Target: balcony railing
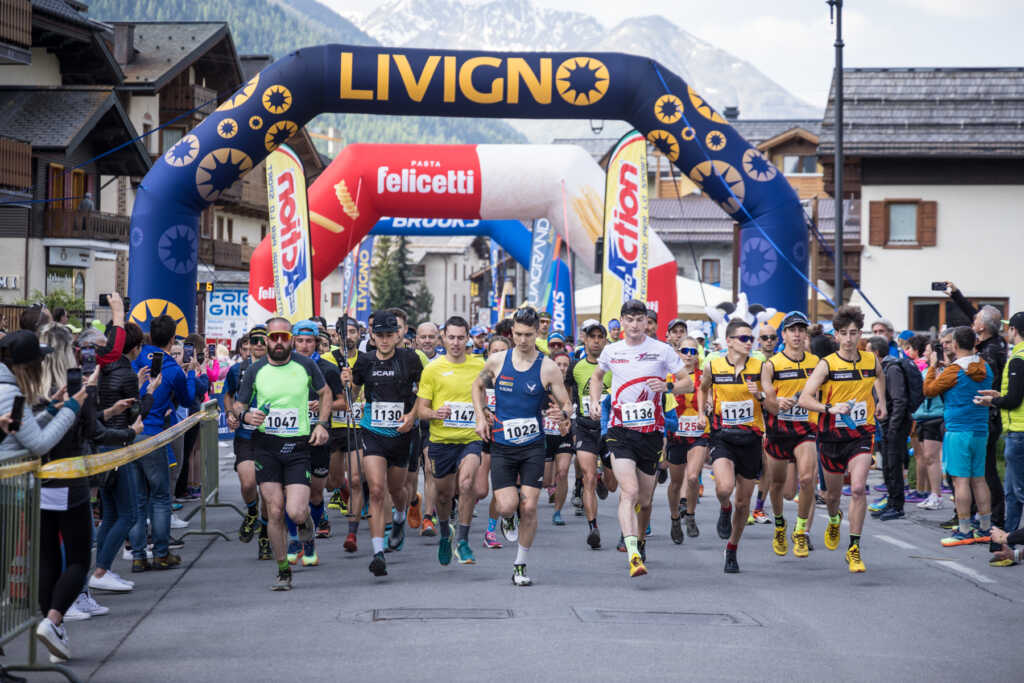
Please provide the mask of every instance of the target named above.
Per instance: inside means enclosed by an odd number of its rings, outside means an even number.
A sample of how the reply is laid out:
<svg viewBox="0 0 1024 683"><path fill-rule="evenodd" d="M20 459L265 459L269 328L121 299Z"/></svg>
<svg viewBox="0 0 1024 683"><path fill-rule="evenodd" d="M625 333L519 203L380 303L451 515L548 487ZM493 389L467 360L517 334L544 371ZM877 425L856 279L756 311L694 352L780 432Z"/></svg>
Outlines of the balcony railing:
<svg viewBox="0 0 1024 683"><path fill-rule="evenodd" d="M217 107L217 91L198 85L192 84L177 85L172 83L160 93L161 101L161 109L174 113L179 113L195 110L192 115L197 119L201 119L213 113Z"/></svg>
<svg viewBox="0 0 1024 683"><path fill-rule="evenodd" d="M31 144L7 138L0 137L0 187L15 190L28 190L32 184L31 169L32 165L31 150Z"/></svg>
<svg viewBox="0 0 1024 683"><path fill-rule="evenodd" d="M11 44L27 49L31 48L32 40L32 10L30 0L0 0L0 42Z"/></svg>
<svg viewBox="0 0 1024 683"><path fill-rule="evenodd" d="M243 269L242 258L242 245L233 243L201 238L199 248L200 263L217 267L238 270Z"/></svg>
<svg viewBox="0 0 1024 683"><path fill-rule="evenodd" d="M128 242L130 220L129 216L59 208L49 208L44 212L45 236L49 238L63 238L92 239L121 242Z"/></svg>
<svg viewBox="0 0 1024 683"><path fill-rule="evenodd" d="M241 251L241 262L243 269L248 268L251 262L252 255L255 249L255 246L244 243L240 245Z"/></svg>

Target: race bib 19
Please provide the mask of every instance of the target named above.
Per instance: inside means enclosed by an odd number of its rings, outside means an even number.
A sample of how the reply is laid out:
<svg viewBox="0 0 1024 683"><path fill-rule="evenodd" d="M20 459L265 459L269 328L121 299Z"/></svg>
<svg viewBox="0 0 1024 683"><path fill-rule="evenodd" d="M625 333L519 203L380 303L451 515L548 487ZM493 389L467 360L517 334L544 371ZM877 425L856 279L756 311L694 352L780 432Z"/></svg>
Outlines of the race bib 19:
<svg viewBox="0 0 1024 683"><path fill-rule="evenodd" d="M637 402L619 404L623 427L636 428L652 426L655 424L654 402L649 400Z"/></svg>
<svg viewBox="0 0 1024 683"><path fill-rule="evenodd" d="M526 443L536 438L540 433L539 425L536 418L516 418L505 420L502 424L502 428L505 440L514 444L521 444Z"/></svg>
<svg viewBox="0 0 1024 683"><path fill-rule="evenodd" d="M263 423L263 429L264 433L282 437L293 436L297 436L299 429L298 419L299 411L294 409L271 409L267 415Z"/></svg>
<svg viewBox="0 0 1024 683"><path fill-rule="evenodd" d="M722 423L727 426L735 426L754 423L754 414L753 399L742 401L722 402L721 409Z"/></svg>
<svg viewBox="0 0 1024 683"><path fill-rule="evenodd" d="M443 426L447 427L464 429L465 428L474 428L476 423L474 407L471 402L446 402L445 406L449 407L451 411L449 417L443 420Z"/></svg>
<svg viewBox="0 0 1024 683"><path fill-rule="evenodd" d="M382 402L376 401L371 404L371 426L379 428L388 428L395 429L401 425L404 417L404 404L400 402Z"/></svg>
<svg viewBox="0 0 1024 683"><path fill-rule="evenodd" d="M862 401L860 402L851 402L851 410L849 414L854 423L858 426L863 426L867 424L868 412L867 403Z"/></svg>

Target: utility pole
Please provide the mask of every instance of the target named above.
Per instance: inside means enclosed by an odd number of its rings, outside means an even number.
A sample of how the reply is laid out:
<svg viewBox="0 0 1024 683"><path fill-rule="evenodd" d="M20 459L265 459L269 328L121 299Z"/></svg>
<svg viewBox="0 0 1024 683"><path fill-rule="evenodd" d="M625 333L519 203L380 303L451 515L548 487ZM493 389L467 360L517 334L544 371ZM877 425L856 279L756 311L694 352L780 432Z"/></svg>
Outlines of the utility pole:
<svg viewBox="0 0 1024 683"><path fill-rule="evenodd" d="M843 51L844 43L842 37L842 12L843 0L825 0L830 8L830 16L835 26L835 59L834 82L835 86L834 109L835 146L834 153L834 193L835 239L834 243L835 263L835 299L837 307L843 305L844 275L843 263L844 257L843 173L844 167L843 134Z"/></svg>

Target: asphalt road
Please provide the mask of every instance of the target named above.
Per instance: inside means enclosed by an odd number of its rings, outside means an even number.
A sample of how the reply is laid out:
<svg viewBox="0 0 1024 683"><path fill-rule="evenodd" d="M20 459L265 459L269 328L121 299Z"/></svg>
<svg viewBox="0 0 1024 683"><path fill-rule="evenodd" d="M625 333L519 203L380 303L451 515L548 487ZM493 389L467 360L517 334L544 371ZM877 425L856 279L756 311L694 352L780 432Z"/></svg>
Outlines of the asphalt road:
<svg viewBox="0 0 1024 683"><path fill-rule="evenodd" d="M368 573L369 539L365 521L360 528L360 553L346 555L337 536L319 543L320 567L296 569L291 593L268 591L274 572L270 562L256 562L256 545L188 536L181 570L134 575L138 587L131 594L95 594L112 613L68 625L74 659L70 667L84 679L105 682L167 681L479 680L492 675L521 680L611 680L687 678L699 680L863 680L1004 681L1021 679L1021 611L1024 604L1024 567L989 568L987 547L941 548L938 522L950 516L950 508L930 513L908 505L908 519L884 523L868 519L861 547L868 572L851 576L843 560L847 526L838 552L823 548L824 511L819 507L813 533L817 549L806 559L776 556L771 549L771 525L748 526L739 549L740 575L723 574L723 543L714 532L716 505L709 488L696 512L702 535L676 547L668 537L668 510L663 487L657 490L653 537L648 542L648 577L629 579L624 554L616 552L615 493L599 509L605 549L593 552L585 545L586 523L566 506L567 527L551 526L551 505L540 504L541 525L528 564L534 586L516 589L510 581L514 547L487 551L481 545L487 510L481 505L471 533L478 564L441 567L436 560L436 541L411 533L402 552L389 554L389 576L379 580ZM228 452L221 451L226 499L239 499ZM232 510L211 510L211 526L235 530L240 520ZM26 655L21 638L1 661L10 664ZM63 680L51 674L35 674L29 681ZM114 569L128 577L129 564L118 559ZM786 514L792 528L796 504L787 503ZM335 516L336 531L345 525Z"/></svg>

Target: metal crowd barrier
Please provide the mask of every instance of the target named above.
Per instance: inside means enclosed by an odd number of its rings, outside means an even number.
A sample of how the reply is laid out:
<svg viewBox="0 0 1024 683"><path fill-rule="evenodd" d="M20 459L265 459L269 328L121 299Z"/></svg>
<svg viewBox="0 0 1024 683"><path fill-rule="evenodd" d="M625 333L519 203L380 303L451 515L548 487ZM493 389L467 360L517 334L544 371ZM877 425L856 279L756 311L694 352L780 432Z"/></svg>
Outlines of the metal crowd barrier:
<svg viewBox="0 0 1024 683"><path fill-rule="evenodd" d="M241 514L241 510L230 504L219 502L218 407L217 401L207 401L200 411L158 434L120 449L42 464L41 459L23 451L0 454L0 648L28 631L29 643L28 663L24 665L0 665L0 674L15 671L56 671L75 683L80 680L72 670L63 665L37 663L37 644L35 629L41 618L37 604L39 567L40 479L71 479L94 475L122 466L171 443L199 424L203 496L197 509L201 514L201 530L187 533L226 536L222 531L206 528L206 507L232 507Z"/></svg>
<svg viewBox="0 0 1024 683"><path fill-rule="evenodd" d="M211 420L205 420L200 424L199 445L201 498L199 506L188 513L184 518L187 522L198 513L200 520L200 529L187 531L181 536L196 535L216 535L230 541L226 533L220 530L207 528L207 509L212 508L231 508L244 518L245 514L239 507L233 504L219 501L219 467L218 402L214 400L204 404L203 409L213 416ZM187 466L188 454L185 454L183 466Z"/></svg>

